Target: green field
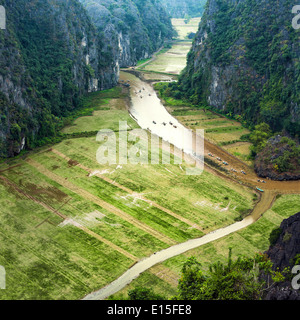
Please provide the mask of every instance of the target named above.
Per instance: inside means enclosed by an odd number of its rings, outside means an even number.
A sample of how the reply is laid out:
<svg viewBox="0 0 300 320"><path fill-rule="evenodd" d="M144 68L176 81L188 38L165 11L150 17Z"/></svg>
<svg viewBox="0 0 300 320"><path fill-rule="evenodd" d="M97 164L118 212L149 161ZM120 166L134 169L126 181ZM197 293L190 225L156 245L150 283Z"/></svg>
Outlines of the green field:
<svg viewBox="0 0 300 320"><path fill-rule="evenodd" d="M62 132L66 134L78 133L86 131L97 131L101 129L119 130L119 121L127 121L130 129L138 128L138 126L134 120L129 116L126 104L126 100L127 94L123 91L121 87L116 87L112 89L90 94L84 99L84 105L86 109L90 110L89 115L79 117L69 125L63 128Z"/></svg>
<svg viewBox="0 0 300 320"><path fill-rule="evenodd" d="M190 51L191 45L190 43L176 43L170 49L165 52L158 55L155 60L143 66L142 69L145 71L150 71L164 73L177 75L183 70L186 65L186 58L189 51Z"/></svg>
<svg viewBox="0 0 300 320"><path fill-rule="evenodd" d="M185 174L186 163L179 164L137 165L100 165L96 159L97 150L101 144L95 137L66 139L50 148L42 148L37 151L2 164L0 168L1 211L0 220L0 265L5 266L7 277L6 290L0 290L0 299L79 299L91 292L104 286L119 276L138 260L177 243L201 236L211 231L230 224L245 215L253 208L255 199L252 191L227 182L205 171L201 176L189 176ZM64 129L64 133L75 133L95 131L102 129L117 129L119 120L128 121L128 130L137 127L126 110L123 93L118 89L89 95L84 102L87 108L96 107L92 115L79 118Z"/></svg>
<svg viewBox="0 0 300 320"><path fill-rule="evenodd" d="M272 208L265 213L262 218L252 225L245 229L191 251L168 260L150 269L135 280L128 286L116 294L110 297L110 299L128 299L127 291L139 286L142 287L153 288L155 292L169 298L176 295L178 279L180 278L181 269L185 261L191 256L195 256L202 266L206 271L211 263L219 261L225 263L228 257L229 248L232 247L232 256L234 260L239 256L253 257L257 253L264 252L268 249L270 244L269 237L272 230L280 226L282 220L287 218L299 212L300 208L299 204L300 200L300 195L283 195L278 197Z"/></svg>
<svg viewBox="0 0 300 320"><path fill-rule="evenodd" d="M192 33L196 33L198 30L199 24L201 20L201 18L192 18L187 24L183 21L186 19L177 19L173 18L172 20L172 24L176 30L178 34L178 39L182 40L186 40L189 33L194 32Z"/></svg>
<svg viewBox="0 0 300 320"><path fill-rule="evenodd" d="M203 129L205 130L205 138L209 141L220 146L227 151L231 153L241 160L252 166L253 161L249 158L250 154L250 149L251 143L243 140L243 136L247 135L251 132L247 128L243 127L242 124L236 121L217 114L209 110L201 108L197 108L190 106L185 106L185 102L171 98L165 98L168 110L171 114L179 120L183 125L192 130Z"/></svg>
<svg viewBox="0 0 300 320"><path fill-rule="evenodd" d="M170 75L179 75L181 71L185 68L187 55L191 48L192 44L192 40L187 38L188 34L192 32L195 33L197 32L200 18L195 18L190 20L186 25L183 19L172 19L172 23L174 27L178 33L178 36L170 49L166 48L162 49L159 53L157 53L154 59L148 59L139 61L137 65L138 69L142 70L146 72L163 73Z"/></svg>

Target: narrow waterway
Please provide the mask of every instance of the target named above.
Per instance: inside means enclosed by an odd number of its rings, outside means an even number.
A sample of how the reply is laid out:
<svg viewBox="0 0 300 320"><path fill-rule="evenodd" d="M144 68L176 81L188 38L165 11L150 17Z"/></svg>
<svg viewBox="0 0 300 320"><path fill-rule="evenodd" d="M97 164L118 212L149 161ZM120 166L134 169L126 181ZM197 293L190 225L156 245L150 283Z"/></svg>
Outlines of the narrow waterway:
<svg viewBox="0 0 300 320"><path fill-rule="evenodd" d="M184 160L188 160L184 155L189 155L189 164L192 157L198 168L203 168L204 158L204 143L203 139L204 131L200 130L196 134L182 125L177 119L170 115L158 97L152 85L141 80L137 77L129 73L121 72L121 80L126 82L130 81L130 88L131 104L129 112L142 129L150 131L152 135L155 135L159 137L164 141L177 148L177 151L181 149Z"/></svg>
<svg viewBox="0 0 300 320"><path fill-rule="evenodd" d="M138 78L130 74L126 73L121 75L122 80L130 81L131 87L131 100L132 102L130 112L141 128L149 130L154 134L173 144L180 149L184 149L184 152L193 153L193 147L183 141L191 138L190 132L169 114L157 96L152 86L142 81ZM261 200L254 209L252 215L247 217L243 220L235 223L227 227L216 230L200 238L190 240L184 243L178 244L156 253L147 258L143 259L137 263L127 271L120 277L105 287L86 296L83 300L102 300L119 291L129 284L141 274L153 266L166 260L226 236L232 233L247 227L259 219L263 213L271 207L275 194L266 191L262 196Z"/></svg>

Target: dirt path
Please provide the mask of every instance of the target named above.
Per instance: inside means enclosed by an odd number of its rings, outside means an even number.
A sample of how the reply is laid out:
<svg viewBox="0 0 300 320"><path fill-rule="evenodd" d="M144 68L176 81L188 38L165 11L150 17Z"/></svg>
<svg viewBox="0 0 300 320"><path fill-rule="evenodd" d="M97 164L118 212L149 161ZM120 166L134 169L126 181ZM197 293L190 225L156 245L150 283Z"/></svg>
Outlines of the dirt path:
<svg viewBox="0 0 300 320"><path fill-rule="evenodd" d="M259 219L262 213L269 209L274 201L275 195L270 192L266 192L262 197L263 198L254 209L252 214L241 221L224 228L219 229L208 234L198 239L194 239L168 248L156 253L149 257L140 261L137 263L120 277L105 287L84 297L84 300L102 300L119 291L129 284L141 274L150 268L164 261L186 252L187 251L194 249L238 231L249 226Z"/></svg>
<svg viewBox="0 0 300 320"><path fill-rule="evenodd" d="M226 151L210 142L205 140L204 144L205 150L205 156L210 158L220 165L220 161L214 160L218 157L229 164L228 166L223 166L230 171L232 167L234 169L238 172L236 173L231 173L230 176L240 181L245 184L255 188L257 186L264 190L284 194L300 193L300 181L280 181L266 180L265 179L266 183L259 183L258 180L262 180L262 178L258 177L254 170L248 166L248 165ZM208 153L213 154L213 158L208 155ZM242 174L241 170L245 171L246 175Z"/></svg>
<svg viewBox="0 0 300 320"><path fill-rule="evenodd" d="M221 238L247 227L256 222L267 210L271 208L277 194L286 193L300 193L300 185L298 181L286 181L282 182L269 180L263 185L265 192L262 193L259 201L253 210L252 214L241 221L233 224L227 227L216 230L198 239L194 239L168 248L140 261L112 283L101 289L84 297L85 300L100 300L106 298L122 289L142 273L152 267L162 262L180 254ZM209 157L208 153L212 153L214 157L219 157L224 161L228 162L229 168L233 168L237 171L234 175L230 174L224 174L210 168L214 173L227 179L235 180L243 185L253 188L257 187L258 177L253 170L240 160L217 146L205 140L204 144L205 152L205 156ZM241 173L242 169L246 174Z"/></svg>
<svg viewBox="0 0 300 320"><path fill-rule="evenodd" d="M88 200L93 202L101 207L118 216L133 225L142 230L163 242L169 245L173 245L177 242L171 239L150 227L144 223L138 220L126 213L110 204L97 197L85 190L78 187L67 180L55 174L49 170L39 163L33 160L28 158L26 159L27 163L52 180L55 181L64 187Z"/></svg>

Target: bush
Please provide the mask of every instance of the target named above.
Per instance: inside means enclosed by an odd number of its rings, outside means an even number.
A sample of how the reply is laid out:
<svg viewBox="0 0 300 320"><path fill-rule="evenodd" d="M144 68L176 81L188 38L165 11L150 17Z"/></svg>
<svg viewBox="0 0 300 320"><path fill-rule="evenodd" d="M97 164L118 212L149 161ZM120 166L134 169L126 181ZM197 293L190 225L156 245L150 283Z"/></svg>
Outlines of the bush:
<svg viewBox="0 0 300 320"><path fill-rule="evenodd" d="M270 246L273 246L279 238L280 234L281 234L282 230L279 226L278 228L273 229L271 233L270 232L269 240Z"/></svg>
<svg viewBox="0 0 300 320"><path fill-rule="evenodd" d="M142 287L137 287L128 292L129 300L164 300L166 299L162 296L155 293L154 293L153 289L146 288Z"/></svg>

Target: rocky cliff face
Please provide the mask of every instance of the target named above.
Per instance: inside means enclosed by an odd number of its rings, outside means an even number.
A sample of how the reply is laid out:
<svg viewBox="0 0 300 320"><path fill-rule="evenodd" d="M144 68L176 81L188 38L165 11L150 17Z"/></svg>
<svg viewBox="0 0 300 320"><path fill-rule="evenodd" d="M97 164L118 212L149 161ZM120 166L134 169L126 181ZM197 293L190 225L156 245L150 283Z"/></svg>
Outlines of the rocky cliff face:
<svg viewBox="0 0 300 320"><path fill-rule="evenodd" d="M158 49L162 46L166 39L172 39L173 29L170 20L159 1L141 0L132 0L128 1L122 0L80 0L88 12L109 48L114 59L118 61L120 67L125 67L135 65L138 60L148 58Z"/></svg>
<svg viewBox="0 0 300 320"><path fill-rule="evenodd" d="M84 93L109 88L115 85L118 80L118 67L113 60L106 59L105 52L99 50L103 44L89 18L86 12L76 0L59 0L17 1L6 0L1 3L6 8L7 18L7 30L1 30L0 41L0 85L1 97L0 112L1 116L0 131L0 156L11 156L17 153L26 146L33 146L44 137L55 135L55 128L59 118L66 115L77 106L78 97Z"/></svg>
<svg viewBox="0 0 300 320"><path fill-rule="evenodd" d="M106 7L94 1L92 7L87 6L90 16L79 0L0 0L0 4L6 8L7 22L7 30L0 30L0 157L14 156L24 148L32 148L54 140L63 117L68 116L78 105L80 96L88 92L111 88L118 82L120 66L134 65L138 59L145 58L162 45L165 39L171 37L173 32L170 20L159 3L150 0L134 1L105 1Z"/></svg>
<svg viewBox="0 0 300 320"><path fill-rule="evenodd" d="M300 245L300 212L295 215L283 221L280 227L279 231L279 235L277 240L269 249L266 253L273 263L273 269L276 270L278 269L282 271L285 267L290 267L291 270L298 262L299 265ZM291 286L291 281L287 281L278 285L269 290L266 296L266 300L300 300L300 294L299 290L293 290Z"/></svg>
<svg viewBox="0 0 300 320"><path fill-rule="evenodd" d="M191 51L188 57L188 65L180 81L181 90L196 103L208 104L212 107L230 114L238 116L250 125L261 122L267 122L275 132L284 128L294 135L300 130L300 66L299 62L300 52L299 30L292 29L292 9L295 4L293 0L280 0L275 2L271 0L209 0Z"/></svg>

